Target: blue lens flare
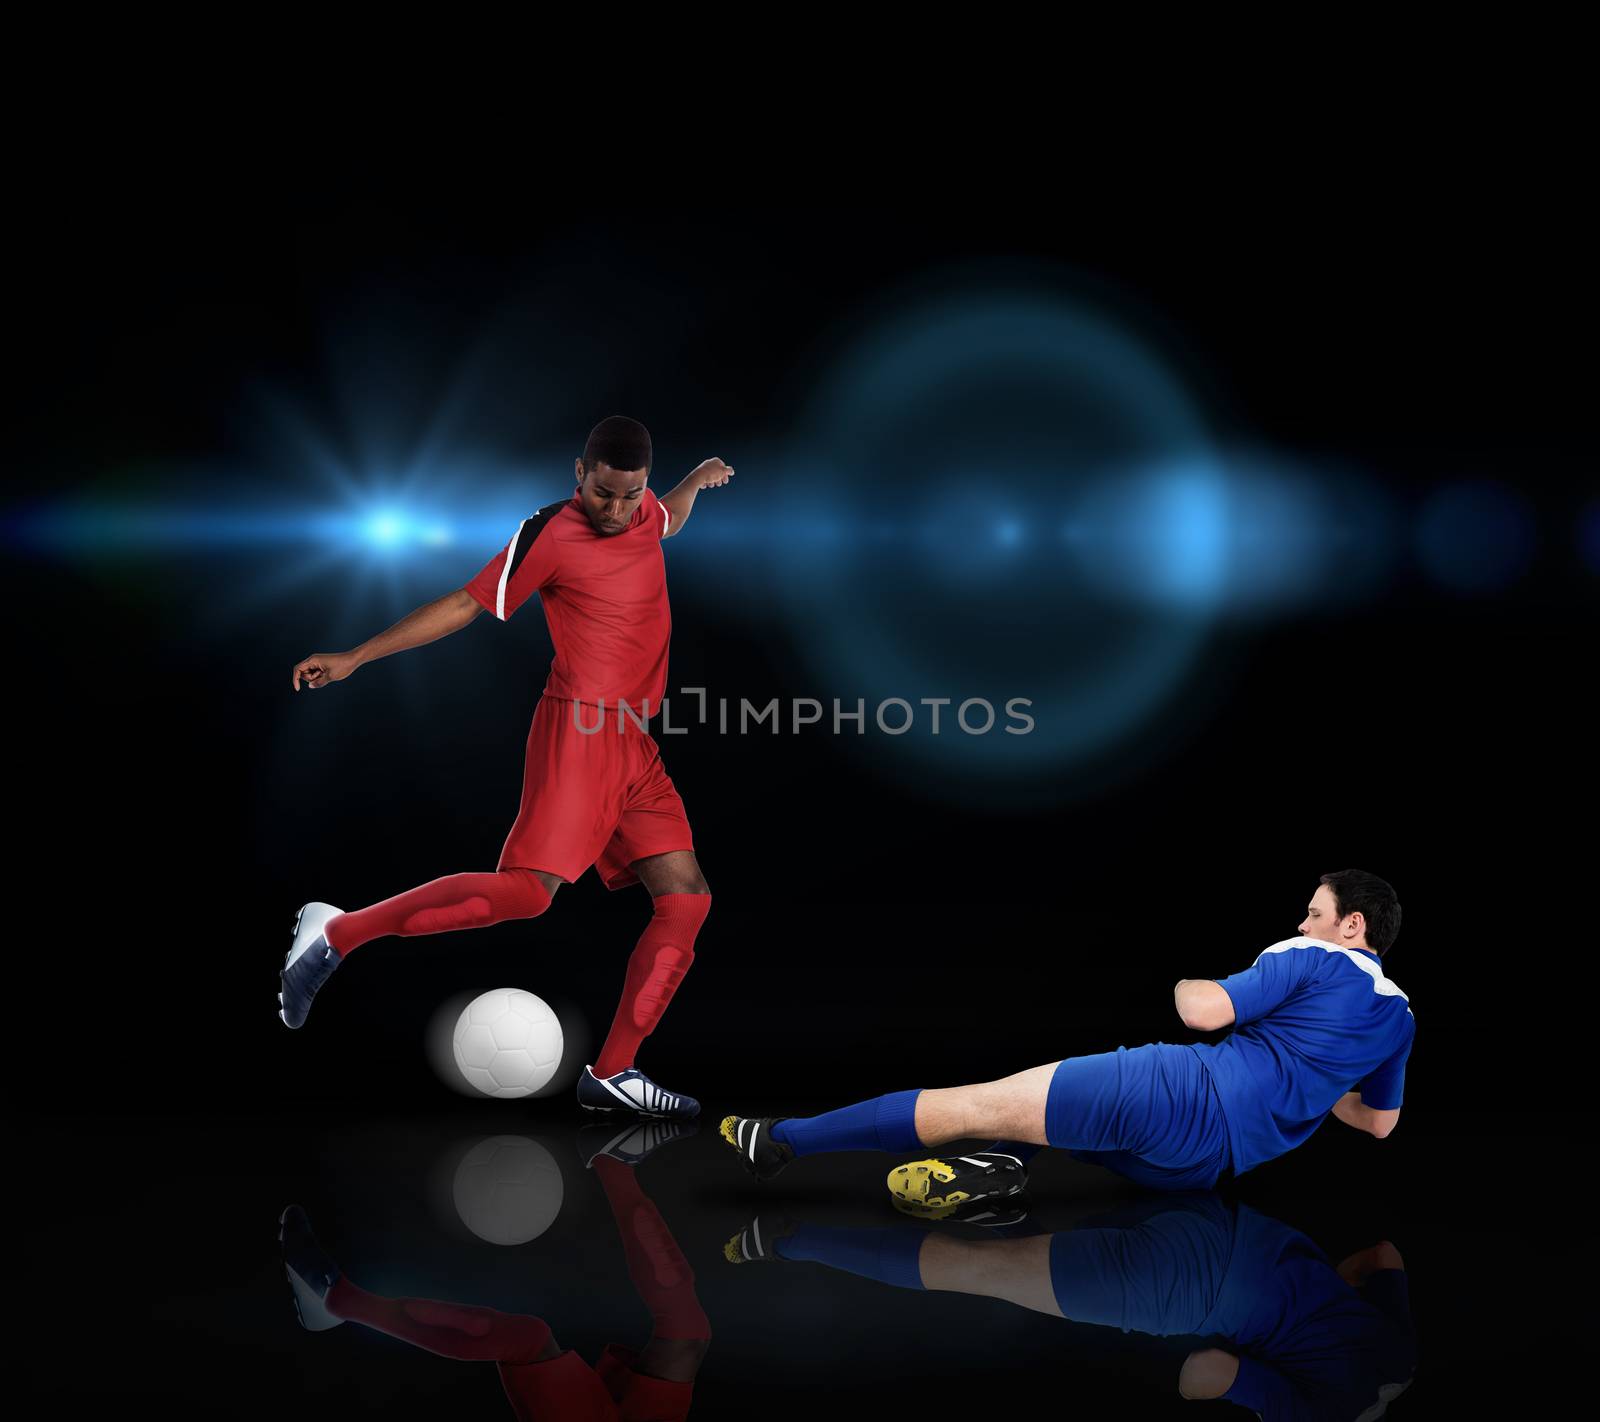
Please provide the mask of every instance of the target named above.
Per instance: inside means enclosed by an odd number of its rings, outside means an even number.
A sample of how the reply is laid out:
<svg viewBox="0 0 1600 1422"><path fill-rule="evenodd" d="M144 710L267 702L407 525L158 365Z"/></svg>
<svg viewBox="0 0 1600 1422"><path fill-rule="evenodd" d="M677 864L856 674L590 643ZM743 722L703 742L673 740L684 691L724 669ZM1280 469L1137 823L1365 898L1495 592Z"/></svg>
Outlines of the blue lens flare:
<svg viewBox="0 0 1600 1422"><path fill-rule="evenodd" d="M982 804L1060 798L1115 766L1148 763L1154 724L1190 723L1201 660L1228 625L1352 603L1381 589L1404 542L1389 496L1357 471L1218 438L1213 419L1141 319L1100 290L1089 300L1053 285L938 280L882 303L839 340L837 353L777 435L747 440L729 486L700 493L686 534L665 544L674 603L699 601L794 650L794 691L853 706L948 700L941 731L922 713L904 734L843 734L873 765L934 793ZM464 583L509 542L525 517L573 492L571 452L511 460L463 434L479 394L460 381L435 419L384 394L340 445L285 403L276 408L276 447L239 470L139 470L100 478L90 492L4 511L5 542L76 561L221 557L230 571L204 615L214 623L263 618L273 603L318 593L327 621L364 628L377 601L398 612ZM1496 484L1441 489L1419 512L1412 546L1431 577L1463 593L1514 583L1532 561L1535 529L1525 500ZM1028 701L1029 734L953 730L956 706ZM1578 532L1583 559L1600 573L1600 505L1589 505ZM659 497L684 473L660 461L650 482ZM732 683L710 692L736 700L749 689Z"/></svg>
<svg viewBox="0 0 1600 1422"><path fill-rule="evenodd" d="M1189 459L1164 468L1138 470L1090 482L1074 502L1070 534L1063 542L1090 587L1115 599L1157 607L1172 606L1209 614L1220 609L1227 586L1227 490L1216 462L1206 459Z"/></svg>
<svg viewBox="0 0 1600 1422"><path fill-rule="evenodd" d="M410 546L446 547L455 542L450 523L437 517L414 513L402 508L382 508L366 516L360 523L361 534L372 547L391 551L402 550Z"/></svg>
<svg viewBox="0 0 1600 1422"><path fill-rule="evenodd" d="M852 524L890 522L891 537L847 538L823 566L803 544L773 543L769 578L817 683L847 703L952 699L938 732L926 710L903 736L845 736L880 768L897 768L937 795L1015 799L1029 780L1101 755L1162 708L1180 684L1209 631L1218 559L1215 501L1205 494L1205 477L1172 477L1171 469L1207 469L1215 459L1206 422L1174 373L1111 314L1047 291L1000 289L908 303L852 339L804 411L775 479L787 492L783 524L802 524L832 510ZM955 705L983 699L1003 718L1008 702L1029 699L1035 724L1027 734L965 734L950 721ZM1140 519L1153 513L1161 523L1152 537Z"/></svg>

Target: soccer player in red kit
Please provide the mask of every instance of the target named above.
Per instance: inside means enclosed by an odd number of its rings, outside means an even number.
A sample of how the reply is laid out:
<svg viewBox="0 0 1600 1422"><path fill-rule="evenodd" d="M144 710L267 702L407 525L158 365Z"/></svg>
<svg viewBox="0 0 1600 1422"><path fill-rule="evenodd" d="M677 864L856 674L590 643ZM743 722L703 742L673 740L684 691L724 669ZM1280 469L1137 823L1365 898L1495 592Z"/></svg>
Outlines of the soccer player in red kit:
<svg viewBox="0 0 1600 1422"><path fill-rule="evenodd" d="M556 654L527 739L521 805L494 872L449 875L361 910L343 912L326 903L303 905L280 979L280 1016L291 1029L304 1023L314 995L348 953L377 937L436 933L537 916L548 908L556 890L593 866L610 890L641 882L652 897L653 915L629 960L621 1002L598 1057L579 1077L577 1098L584 1107L680 1118L698 1115L698 1101L660 1088L633 1065L637 1048L659 1021L694 957L694 942L710 906L710 891L698 865L684 808L643 720L660 707L666 684L670 619L661 540L681 531L700 489L724 485L735 471L718 459L705 460L661 500L645 486L653 458L649 432L632 419L614 415L592 429L577 465L575 494L528 517L466 587L428 604L352 652L309 656L293 667L293 688L327 686L372 659L432 641L466 625L486 609L503 622L538 590Z"/></svg>

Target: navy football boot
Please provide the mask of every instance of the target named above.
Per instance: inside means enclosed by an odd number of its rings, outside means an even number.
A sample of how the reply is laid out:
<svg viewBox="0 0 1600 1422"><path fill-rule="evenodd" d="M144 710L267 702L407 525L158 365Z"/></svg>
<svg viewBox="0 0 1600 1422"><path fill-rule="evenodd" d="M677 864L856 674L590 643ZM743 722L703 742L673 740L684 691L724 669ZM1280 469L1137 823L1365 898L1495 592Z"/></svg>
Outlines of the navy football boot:
<svg viewBox="0 0 1600 1422"><path fill-rule="evenodd" d="M291 1028L299 1028L306 1020L313 997L341 963L341 955L327 943L323 930L328 921L342 912L330 904L314 902L303 905L297 914L293 930L291 946L280 974L279 1016Z"/></svg>
<svg viewBox="0 0 1600 1422"><path fill-rule="evenodd" d="M631 1167L640 1164L658 1149L675 1141L693 1136L699 1131L698 1122L685 1122L669 1119L652 1118L625 1125L618 1131L613 1124L584 1126L578 1133L577 1142L579 1154L585 1168L592 1169L595 1159L604 1155Z"/></svg>
<svg viewBox="0 0 1600 1422"><path fill-rule="evenodd" d="M635 1067L628 1067L610 1077L602 1079L595 1076L590 1066L586 1065L577 1082L576 1094L579 1104L587 1110L600 1111L628 1110L642 1115L691 1120L698 1115L700 1106L694 1098L664 1090Z"/></svg>
<svg viewBox="0 0 1600 1422"><path fill-rule="evenodd" d="M323 1303L327 1294L340 1275L335 1262L313 1235L305 1210L297 1204L287 1207L280 1217L280 1253L292 1291L296 1312L303 1327L314 1332L329 1329L345 1321L330 1312Z"/></svg>

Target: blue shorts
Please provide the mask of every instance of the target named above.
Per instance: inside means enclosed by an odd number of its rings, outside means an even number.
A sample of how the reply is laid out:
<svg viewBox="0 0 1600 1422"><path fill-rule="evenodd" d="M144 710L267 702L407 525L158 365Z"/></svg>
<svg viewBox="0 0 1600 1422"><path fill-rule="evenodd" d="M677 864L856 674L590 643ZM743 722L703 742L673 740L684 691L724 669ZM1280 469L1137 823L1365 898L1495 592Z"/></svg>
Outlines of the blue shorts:
<svg viewBox="0 0 1600 1422"><path fill-rule="evenodd" d="M1211 1078L1198 1055L1187 1046L1157 1043L1130 1049L1121 1046L1113 1052L1063 1059L1053 1075L1047 1096L1045 1132L1050 1144L1085 1162L1106 1167L1141 1185L1166 1190L1211 1189L1231 1161L1222 1107Z"/></svg>
<svg viewBox="0 0 1600 1422"><path fill-rule="evenodd" d="M1214 1192L1142 1196L1134 1207L1102 1214L1051 1237L1049 1255L1053 1295L1062 1315L1069 1319L1161 1336L1203 1334L1222 1293L1235 1241L1234 1213Z"/></svg>

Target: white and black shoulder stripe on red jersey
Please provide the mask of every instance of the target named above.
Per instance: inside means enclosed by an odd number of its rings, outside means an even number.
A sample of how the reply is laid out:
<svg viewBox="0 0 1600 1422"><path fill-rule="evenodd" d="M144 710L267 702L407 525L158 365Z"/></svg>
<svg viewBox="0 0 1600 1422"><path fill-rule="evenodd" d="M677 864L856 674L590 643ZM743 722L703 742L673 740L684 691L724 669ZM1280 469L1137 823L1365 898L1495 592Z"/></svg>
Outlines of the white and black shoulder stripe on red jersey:
<svg viewBox="0 0 1600 1422"><path fill-rule="evenodd" d="M507 617L507 590L513 577L535 547L537 541L569 500L561 500L543 507L534 515L524 520L508 545L497 581L494 614L502 621Z"/></svg>

